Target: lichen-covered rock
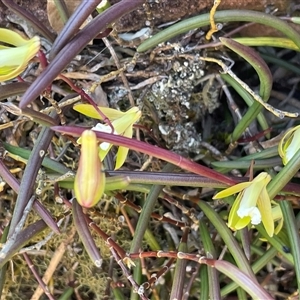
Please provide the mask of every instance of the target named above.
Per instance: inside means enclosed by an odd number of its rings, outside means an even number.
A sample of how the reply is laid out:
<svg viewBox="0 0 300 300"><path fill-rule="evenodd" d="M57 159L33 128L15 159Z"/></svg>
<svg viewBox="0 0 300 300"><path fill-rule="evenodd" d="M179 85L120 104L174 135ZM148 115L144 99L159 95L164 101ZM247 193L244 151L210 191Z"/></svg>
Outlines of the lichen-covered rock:
<svg viewBox="0 0 300 300"><path fill-rule="evenodd" d="M199 154L199 147L201 140L201 134L194 125L200 121L202 116L206 113L212 113L219 105L218 99L220 91L213 86L207 87L206 95L203 94L203 88L208 83L208 79L202 81L205 74L204 63L198 60L189 60L177 58L172 63L172 67L168 72L165 78L153 84L150 91L146 94L145 98L150 104L155 112L158 122L157 126L162 139L166 142L166 147L183 155L190 153Z"/></svg>

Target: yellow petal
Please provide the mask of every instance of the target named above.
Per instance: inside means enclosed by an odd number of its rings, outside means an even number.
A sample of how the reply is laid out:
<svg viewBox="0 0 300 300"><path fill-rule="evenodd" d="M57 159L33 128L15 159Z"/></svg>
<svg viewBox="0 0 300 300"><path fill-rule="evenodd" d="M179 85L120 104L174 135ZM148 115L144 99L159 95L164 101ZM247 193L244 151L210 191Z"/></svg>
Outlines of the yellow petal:
<svg viewBox="0 0 300 300"><path fill-rule="evenodd" d="M119 169L124 163L127 157L129 149L125 147L120 146L117 153L116 161L115 170Z"/></svg>
<svg viewBox="0 0 300 300"><path fill-rule="evenodd" d="M279 222L274 231L275 234L277 235L281 230L283 226L284 221L282 217L279 221Z"/></svg>
<svg viewBox="0 0 300 300"><path fill-rule="evenodd" d="M6 66L0 67L0 81L3 81L11 79L12 78L8 75L6 74L12 74L17 67L17 66L13 65L15 66Z"/></svg>
<svg viewBox="0 0 300 300"><path fill-rule="evenodd" d="M262 218L262 222L266 231L270 237L272 237L274 233L274 220L272 214L271 202L268 194L266 188L264 188L257 202L258 208L261 213Z"/></svg>
<svg viewBox="0 0 300 300"><path fill-rule="evenodd" d="M10 49L11 47L0 45L0 50L5 49Z"/></svg>
<svg viewBox="0 0 300 300"><path fill-rule="evenodd" d="M102 162L112 147L112 144L110 144L110 146L108 148L104 149L101 148L101 144L100 143L99 150L99 157Z"/></svg>
<svg viewBox="0 0 300 300"><path fill-rule="evenodd" d="M284 222L282 211L279 205L276 203L274 207L272 207L272 217L274 222L278 222L278 224L273 232L277 235L281 230L283 226L283 220Z"/></svg>
<svg viewBox="0 0 300 300"><path fill-rule="evenodd" d="M34 57L39 50L40 46L40 41L39 37L34 37L30 40L26 41L26 43L21 46L12 48L0 49L0 81L4 81L12 79L22 73L27 66L29 61Z"/></svg>
<svg viewBox="0 0 300 300"><path fill-rule="evenodd" d="M232 206L229 213L228 220L228 227L233 229L234 230L235 230L235 226L236 224L240 219L237 214L237 211L240 205L240 201L241 201L243 195L243 191L239 193Z"/></svg>
<svg viewBox="0 0 300 300"><path fill-rule="evenodd" d="M126 112L121 112L114 109L109 108L105 108L99 107L100 110L112 121L112 125L114 129L114 134L118 134L126 137L131 138L133 133L133 124L138 121L141 116L141 112L138 107L133 107ZM101 117L93 106L88 104L81 104L74 106L74 110L93 118L101 119ZM124 147L119 147L117 154L116 160L116 164L115 169L120 168L124 163L126 159L129 149ZM100 145L99 154L101 161L104 159L111 147L112 146L104 141ZM107 125L98 124L92 129L96 131L107 132L111 132L111 128Z"/></svg>
<svg viewBox="0 0 300 300"><path fill-rule="evenodd" d="M124 132L123 136L124 136L128 138L132 138L133 132L133 126L129 126Z"/></svg>
<svg viewBox="0 0 300 300"><path fill-rule="evenodd" d="M243 218L240 218L236 224L235 223L235 228L233 229L238 230L239 230L244 228L249 225L251 221L251 217L247 216Z"/></svg>
<svg viewBox="0 0 300 300"><path fill-rule="evenodd" d="M110 7L111 6L110 1L106 0L102 0L98 5L96 8L97 12L100 14Z"/></svg>
<svg viewBox="0 0 300 300"><path fill-rule="evenodd" d="M15 46L21 46L27 43L28 41L29 40L25 39L19 34L13 31L8 29L0 28L0 42L2 42Z"/></svg>
<svg viewBox="0 0 300 300"><path fill-rule="evenodd" d="M251 185L250 185L245 189L243 197L241 201L240 207L244 209L250 208L256 206L256 204L261 192L271 180L271 178L269 174L265 172L262 172L256 177L251 181Z"/></svg>
<svg viewBox="0 0 300 300"><path fill-rule="evenodd" d="M132 128L133 124L140 118L141 114L140 110L136 107L134 107L129 110L121 117L113 121L113 123L112 123L117 133L121 135L124 135L124 133L128 128ZM131 135L127 135L127 137L131 138L132 136L132 132Z"/></svg>
<svg viewBox="0 0 300 300"><path fill-rule="evenodd" d="M0 67L11 66L14 68L15 68L19 65L24 63L26 56L28 48L27 45L25 46L23 46L12 48L1 49L0 54L1 54L0 59Z"/></svg>
<svg viewBox="0 0 300 300"><path fill-rule="evenodd" d="M283 217L282 211L278 203L277 203L273 201L271 202L276 205L272 207L272 217L274 221L276 221L282 219Z"/></svg>
<svg viewBox="0 0 300 300"><path fill-rule="evenodd" d="M81 113L82 114L92 118L103 120L103 119L96 109L91 105L89 104L78 104L74 106L73 109ZM121 117L126 113L119 111L115 109L104 107L100 107L99 105L99 110L110 120L112 121Z"/></svg>
<svg viewBox="0 0 300 300"><path fill-rule="evenodd" d="M124 163L127 157L129 149L126 147L120 146L117 153L116 161L115 170L119 169ZM124 136L128 138L131 138L133 133L133 129L131 125L124 133Z"/></svg>
<svg viewBox="0 0 300 300"><path fill-rule="evenodd" d="M224 198L237 193L243 190L247 187L251 185L251 182L243 182L238 184L237 184L228 188L224 190L223 190L215 195L214 195L213 199L219 199Z"/></svg>

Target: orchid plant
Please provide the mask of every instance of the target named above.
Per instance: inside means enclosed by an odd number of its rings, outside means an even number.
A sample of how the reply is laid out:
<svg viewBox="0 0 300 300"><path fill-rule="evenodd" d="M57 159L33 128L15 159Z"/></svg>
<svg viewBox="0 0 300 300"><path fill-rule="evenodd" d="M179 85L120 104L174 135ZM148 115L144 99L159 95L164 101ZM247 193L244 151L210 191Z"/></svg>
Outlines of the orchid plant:
<svg viewBox="0 0 300 300"><path fill-rule="evenodd" d="M37 169L46 162L53 164L56 172L58 162L45 157L41 157L41 153L46 153L54 131L80 138L81 150L78 168L74 183L74 191L77 201L73 202L72 214L76 230L82 240L83 246L97 268L102 264L101 252L94 236L95 233L104 240L116 262L121 265L123 273L132 285L132 298L138 296L147 300L146 286L155 288L155 282L143 283L136 277L140 271L140 263L136 264L133 275L127 269L129 259L146 259L149 267L151 263L149 258L153 255L157 259L169 258L160 273L169 271L171 266L175 266L172 278L171 298L181 299L184 289L184 273L186 269L186 261L210 266L213 268L198 268L201 272L201 286L197 291L197 297L200 290L202 299L214 299L226 296L225 292L220 290L216 270L226 274L220 278L220 285L225 288L229 278L242 287L238 292L240 300L247 298L242 289L246 290L253 299L272 299L257 282L250 264L252 257L246 258L235 238L227 227L236 230L262 224L271 239L266 239L273 246L272 241L276 239L277 247L275 253L267 258L263 255L264 265L272 261L277 251L286 259L294 255L295 266L298 284L300 271L297 263L299 256L299 241L290 237L291 245L294 240L296 247L291 246L291 253L284 253L280 235L276 236L283 224L283 213L286 224L285 231L289 230L289 219L293 220L282 207L290 205L288 197L278 204L271 199L292 194L274 185L276 177L284 178L280 173L286 173L284 185L296 174L290 170L288 165L273 178L266 172L261 173L251 181L240 183L240 178L225 175L188 158L183 157L171 151L132 138L134 124L140 120L141 112L136 106L124 112L109 108L96 108L87 104L78 104L74 109L83 114L102 121L90 129L73 126L59 126L50 118L46 125L53 127L44 129L32 151L20 186L15 189L18 197L10 226L10 235L14 236L14 232L22 217L27 201L32 195L34 180L26 180L37 177ZM64 78L59 73L66 69L69 62L100 32L107 34L110 30L109 26L117 21L121 16L143 4L141 0L122 0L106 9L89 23L85 29L78 30L77 22L84 18L81 11L88 15L94 11L98 3L108 4L102 1L82 3L62 34L58 36L49 54L49 67L45 69L23 94L18 107L23 110L49 87L50 92L53 79ZM142 208L131 204L129 197L123 197L122 193L114 192L114 197L120 204L119 209L134 237L129 251L121 247L126 243L105 233L93 220L92 211L82 210L77 203L86 208L94 207L105 192L119 190L114 182L108 188L110 179L114 180L115 174L126 174L119 180L126 190L149 194ZM191 19L184 20L155 35L137 48L137 52L144 52L147 47L153 47L161 43L161 38L166 39L188 30L214 24L214 20L223 24L240 20L269 24L285 33L294 43L298 50L300 43L299 35L290 30L289 26L275 16L246 10L232 10L216 12L212 9L210 14L202 14ZM190 187L207 187L211 189L225 189L215 195L214 200L237 194L230 212L227 226L223 221L218 212L206 202L197 200L201 210L216 229L226 246L238 268L222 259L216 259L219 249L214 237L206 223L194 218L195 205L190 209L173 199L172 191L162 190L163 186L180 186L180 184ZM9 80L19 75L38 51L40 40L36 37L23 43L8 41L14 36L1 31L4 44L0 51L3 51L0 62L0 80ZM113 146L117 146L115 169L121 168L126 159L129 149L143 153L177 166L177 172L163 170L159 174L145 171L133 172L129 170L117 172L112 171L106 178L102 168L102 161ZM260 96L264 101L268 100L272 87L272 75L267 66L248 47L244 48L227 39L221 37L220 41L230 49L246 59L257 71L260 82ZM149 224L150 216L175 227L182 239L176 243L176 249L162 248L165 244ZM280 153L286 165L297 150L299 137L298 128L288 132L281 144ZM2 267L19 250L18 245L29 243L36 232L44 230L44 224L38 221L35 227L28 227L27 234L19 234L15 244L2 261ZM261 104L255 102L232 134L232 142L237 140L259 113ZM166 213L162 215L153 213L157 200L162 194L172 208L176 204L176 220ZM189 252L189 237L191 225L198 224L201 238L198 251ZM251 94L243 84L235 79L237 90ZM122 298L121 288L113 286L114 293ZM132 208L138 210L134 217L134 223L130 221ZM130 205L130 214L124 209L124 205ZM206 258L200 257L199 251L207 254ZM100 222L105 222L108 216L104 215ZM147 250L143 249L142 242L147 244ZM220 75L228 75L231 68L226 66L227 74ZM103 210L95 209L95 213L103 213ZM44 213L45 223L50 217ZM255 263L262 265L261 257ZM298 228L294 225L296 234L298 239ZM264 119L259 119L263 129ZM94 231L92 236L89 231L90 227ZM8 57L12 53L18 58ZM216 1L214 8L222 1ZM178 172L179 167L186 172ZM273 251L271 246L266 253ZM190 290L194 289L191 280ZM103 264L104 271L108 264ZM261 235L266 237L265 230ZM193 178L194 173L200 175ZM0 169L5 170L4 165ZM258 232L261 226L257 226ZM11 176L9 171L7 177Z"/></svg>

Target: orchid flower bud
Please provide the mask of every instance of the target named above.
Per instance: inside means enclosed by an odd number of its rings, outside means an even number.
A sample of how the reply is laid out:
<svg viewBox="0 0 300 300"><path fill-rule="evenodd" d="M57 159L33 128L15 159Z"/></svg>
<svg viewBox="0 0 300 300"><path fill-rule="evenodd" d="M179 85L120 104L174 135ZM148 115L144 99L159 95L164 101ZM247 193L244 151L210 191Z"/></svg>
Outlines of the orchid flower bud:
<svg viewBox="0 0 300 300"><path fill-rule="evenodd" d="M105 186L105 175L101 168L102 165L99 156L99 152L96 134L91 130L85 130L81 136L81 152L78 169L75 178L74 185L74 189L75 195L79 204L84 207L89 208L95 206L99 201L104 192Z"/></svg>

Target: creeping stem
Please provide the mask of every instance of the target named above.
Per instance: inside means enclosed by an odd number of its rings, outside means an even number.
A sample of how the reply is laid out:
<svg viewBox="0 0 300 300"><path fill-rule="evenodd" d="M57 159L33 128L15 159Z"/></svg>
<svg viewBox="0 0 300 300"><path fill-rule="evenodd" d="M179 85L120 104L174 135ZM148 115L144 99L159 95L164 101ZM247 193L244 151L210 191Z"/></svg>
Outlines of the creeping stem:
<svg viewBox="0 0 300 300"><path fill-rule="evenodd" d="M265 13L247 10L226 10L222 11L215 12L214 18L215 22L225 23L226 22L254 22L272 27L280 31L288 37L300 48L300 35L284 21L283 21L276 17ZM182 21L174 25L169 27L143 42L137 49L138 52L144 52L158 45L159 44L167 41L178 35L200 27L210 25L210 13L193 17Z"/></svg>

